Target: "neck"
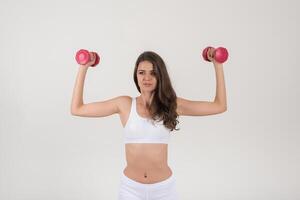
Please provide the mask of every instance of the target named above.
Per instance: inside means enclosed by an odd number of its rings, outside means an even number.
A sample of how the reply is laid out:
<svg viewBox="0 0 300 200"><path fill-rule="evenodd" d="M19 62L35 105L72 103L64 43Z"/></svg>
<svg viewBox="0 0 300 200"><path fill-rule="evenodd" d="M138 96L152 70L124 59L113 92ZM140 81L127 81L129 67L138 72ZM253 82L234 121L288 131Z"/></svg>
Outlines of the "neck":
<svg viewBox="0 0 300 200"><path fill-rule="evenodd" d="M147 107L151 104L154 94L155 93L143 92L142 91L140 98L141 96L142 104L146 107Z"/></svg>

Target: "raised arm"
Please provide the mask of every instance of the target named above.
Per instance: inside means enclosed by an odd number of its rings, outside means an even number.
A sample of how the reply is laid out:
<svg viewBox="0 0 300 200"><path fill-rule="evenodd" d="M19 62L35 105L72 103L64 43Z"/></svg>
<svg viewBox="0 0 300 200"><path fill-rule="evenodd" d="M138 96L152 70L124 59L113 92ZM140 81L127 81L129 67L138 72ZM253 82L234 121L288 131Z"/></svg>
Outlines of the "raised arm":
<svg viewBox="0 0 300 200"><path fill-rule="evenodd" d="M73 91L72 101L71 104L71 113L72 115L76 115L76 112L77 114L79 109L83 104L83 92L85 79L88 68L89 67L81 66L80 64L79 68L75 84Z"/></svg>
<svg viewBox="0 0 300 200"><path fill-rule="evenodd" d="M86 75L88 68L87 66L80 66L79 69L76 80L71 104L71 114L76 116L87 117L103 117L111 115L120 112L120 107L122 99L124 99L124 96L121 96L110 99L105 101L99 102L94 102L86 104L84 104L83 99L83 95L84 83Z"/></svg>
<svg viewBox="0 0 300 200"><path fill-rule="evenodd" d="M209 115L218 114L226 111L227 109L226 92L224 76L223 68L223 64L219 63L215 62L217 61L212 60L215 69L216 77L216 95L214 101L208 102L210 101L193 101L189 100L179 97L177 99L177 111L178 115L197 116Z"/></svg>

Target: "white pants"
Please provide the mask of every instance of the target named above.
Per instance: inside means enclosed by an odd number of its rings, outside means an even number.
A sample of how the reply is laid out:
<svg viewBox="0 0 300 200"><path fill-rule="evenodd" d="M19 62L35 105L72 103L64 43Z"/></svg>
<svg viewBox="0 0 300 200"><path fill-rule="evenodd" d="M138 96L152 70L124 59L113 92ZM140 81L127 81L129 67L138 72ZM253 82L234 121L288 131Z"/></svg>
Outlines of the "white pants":
<svg viewBox="0 0 300 200"><path fill-rule="evenodd" d="M123 173L122 172L119 188L118 200L178 200L178 194L176 188L175 178L173 174L167 179L163 181L156 183L150 184L146 184L138 182L129 178Z"/></svg>

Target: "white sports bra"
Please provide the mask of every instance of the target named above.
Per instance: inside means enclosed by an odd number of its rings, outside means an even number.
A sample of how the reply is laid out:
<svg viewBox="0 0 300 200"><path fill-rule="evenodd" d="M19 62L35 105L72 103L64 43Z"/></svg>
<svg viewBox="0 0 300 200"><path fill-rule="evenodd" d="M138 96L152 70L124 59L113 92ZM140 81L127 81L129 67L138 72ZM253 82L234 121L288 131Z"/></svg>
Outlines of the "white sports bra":
<svg viewBox="0 0 300 200"><path fill-rule="evenodd" d="M132 103L130 112L129 117L124 128L124 143L163 143L167 144L169 142L170 138L170 129L168 129L163 125L163 121L158 122L155 122L151 119L146 118L142 117L137 113L136 108L136 99L137 97L133 98L132 99Z"/></svg>

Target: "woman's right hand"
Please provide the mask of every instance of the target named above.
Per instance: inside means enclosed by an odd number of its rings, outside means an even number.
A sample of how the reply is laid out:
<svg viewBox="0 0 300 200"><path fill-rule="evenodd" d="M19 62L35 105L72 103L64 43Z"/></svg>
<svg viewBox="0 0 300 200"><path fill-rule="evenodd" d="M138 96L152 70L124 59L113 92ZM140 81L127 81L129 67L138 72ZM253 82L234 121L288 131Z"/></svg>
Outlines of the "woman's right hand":
<svg viewBox="0 0 300 200"><path fill-rule="evenodd" d="M90 56L91 60L87 63L83 65L80 66L89 67L95 63L96 59L96 54L92 52L90 52Z"/></svg>

